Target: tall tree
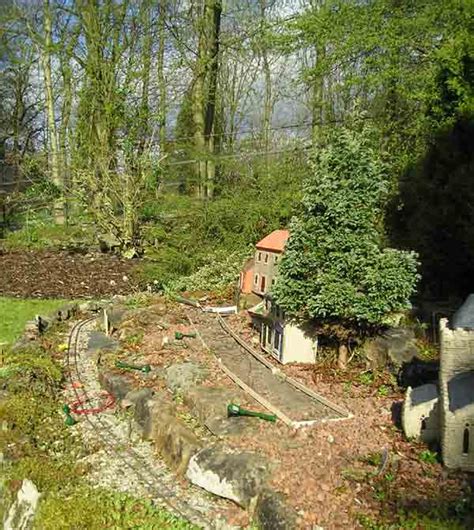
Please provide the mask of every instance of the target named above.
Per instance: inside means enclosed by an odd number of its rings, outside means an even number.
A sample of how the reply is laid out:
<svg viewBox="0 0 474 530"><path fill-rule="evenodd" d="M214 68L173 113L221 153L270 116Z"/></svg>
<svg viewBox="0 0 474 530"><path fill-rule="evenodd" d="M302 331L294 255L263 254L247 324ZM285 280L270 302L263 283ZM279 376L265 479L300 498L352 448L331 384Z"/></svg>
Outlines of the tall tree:
<svg viewBox="0 0 474 530"><path fill-rule="evenodd" d="M198 43L192 90L192 113L194 125L194 139L196 154L199 159L197 166L197 183L196 187L197 195L201 198L212 198L214 193L215 179L215 163L213 158L215 145L215 127L218 69L220 28L221 22L222 6L220 0L204 0L204 4L197 17Z"/></svg>
<svg viewBox="0 0 474 530"><path fill-rule="evenodd" d="M44 36L43 40L40 45L41 61L44 79L44 89L46 112L48 130L47 128L48 147L50 162L51 179L58 189L59 197L55 202L54 207L54 215L55 219L58 224L64 224L66 217L64 194L64 183L63 174L61 168L61 160L59 142L56 120L55 99L53 88L52 69L53 43L53 15L50 3L50 0L43 0L43 14Z"/></svg>
<svg viewBox="0 0 474 530"><path fill-rule="evenodd" d="M372 146L372 139L366 131L356 132L342 128L331 135L328 145L316 150L312 162L312 173L305 183L301 214L293 220L290 226L290 237L279 271L279 276L274 291L277 301L289 317L314 321L325 333L336 338L339 344L339 362L343 368L347 360L347 343L365 328L381 326L390 314L410 308L409 298L413 294L417 278L417 262L414 253L386 248L384 242L384 213L390 190L387 169Z"/></svg>

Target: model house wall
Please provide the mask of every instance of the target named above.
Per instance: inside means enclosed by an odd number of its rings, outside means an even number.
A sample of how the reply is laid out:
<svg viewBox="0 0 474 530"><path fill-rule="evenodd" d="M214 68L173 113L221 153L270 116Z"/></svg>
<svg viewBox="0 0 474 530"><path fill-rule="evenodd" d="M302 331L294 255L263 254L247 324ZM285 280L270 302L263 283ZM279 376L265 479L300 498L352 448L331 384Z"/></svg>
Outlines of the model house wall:
<svg viewBox="0 0 474 530"><path fill-rule="evenodd" d="M438 441L440 429L439 422L439 394L437 385L433 384L426 384L414 388L408 387L403 405L402 418L402 425L406 436L410 439L418 439L428 444L434 442Z"/></svg>
<svg viewBox="0 0 474 530"><path fill-rule="evenodd" d="M274 357L283 364L294 362L315 364L318 344L317 337L310 337L297 325L286 319L284 313L272 299L270 294L264 297L262 312L260 318L260 343L263 349Z"/></svg>
<svg viewBox="0 0 474 530"><path fill-rule="evenodd" d="M253 282L252 290L256 294L262 296L270 292L275 282L279 263L283 254L284 248L289 235L288 230L275 230L256 244L256 249L254 259Z"/></svg>
<svg viewBox="0 0 474 530"><path fill-rule="evenodd" d="M445 465L450 468L460 468L467 471L474 471L474 330L460 329L449 329L446 319L442 319L440 323L441 353L440 378L441 424L441 446Z"/></svg>
<svg viewBox="0 0 474 530"><path fill-rule="evenodd" d="M276 230L257 243L253 260L246 263L240 275L240 293L248 294L249 277L251 277L251 291L263 300L248 311L254 321L254 326L258 328L260 333L260 345L264 351L270 354L283 364L294 362L303 363L315 363L318 343L316 337L311 337L297 325L286 319L283 313L274 302L271 296L271 291L276 282L279 264L282 258L289 235L288 230Z"/></svg>
<svg viewBox="0 0 474 530"><path fill-rule="evenodd" d="M254 258L250 258L252 259L247 260L240 274L239 285L240 292L244 294L248 294L252 293L253 285Z"/></svg>
<svg viewBox="0 0 474 530"><path fill-rule="evenodd" d="M404 402L402 423L406 436L420 439L428 442L439 441L441 446L443 461L446 467L474 472L474 331L470 315L466 315L466 310L474 311L472 295L451 320L458 325L465 325L470 327L450 329L447 319L440 320L440 343L441 349L440 362L439 385L423 385L414 389L408 388Z"/></svg>

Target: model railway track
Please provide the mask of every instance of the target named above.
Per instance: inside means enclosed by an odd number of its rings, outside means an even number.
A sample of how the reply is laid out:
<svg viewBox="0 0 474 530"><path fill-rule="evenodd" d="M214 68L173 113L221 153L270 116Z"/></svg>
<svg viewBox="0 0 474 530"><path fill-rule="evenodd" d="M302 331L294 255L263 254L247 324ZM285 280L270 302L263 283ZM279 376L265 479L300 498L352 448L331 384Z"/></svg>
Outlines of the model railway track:
<svg viewBox="0 0 474 530"><path fill-rule="evenodd" d="M299 382L283 373L280 369L276 367L262 355L254 350L251 346L244 341L230 328L221 315L217 315L217 319L222 329L237 342L240 348L254 357L280 378L292 386L334 412L339 417L333 419L347 419L352 415L347 411L316 393Z"/></svg>
<svg viewBox="0 0 474 530"><path fill-rule="evenodd" d="M201 333L195 322L189 317L198 332L203 343L215 356L220 367L233 381L258 402L273 413L283 422L291 428L298 428L330 421L344 420L353 417L350 413L316 393L299 382L288 376L262 355L256 351L232 330L221 315L213 316L203 314L197 318L202 324L204 318L208 324L210 319L215 322L212 331ZM293 417L299 413L294 407L290 410L276 393L271 391L271 386L276 383L283 390L292 395L304 406L311 410L304 419L296 419ZM239 367L239 360L244 356L263 376L263 381L252 382L245 378L242 371ZM265 394L265 380L270 382Z"/></svg>
<svg viewBox="0 0 474 530"><path fill-rule="evenodd" d="M213 528L213 523L185 501L181 499L177 503L171 500L176 494L162 483L162 479L148 468L147 464L143 457L131 447L126 448L127 457L121 454L124 450L123 445L117 443L110 427L99 415L86 415L84 416L103 445L105 450L108 454L119 458L123 465L135 475L155 498L159 498L163 506L167 507L172 513L185 519L203 528ZM72 388L78 401L90 401L91 397L86 390L79 366L79 360L78 347L80 334L84 327L96 319L96 316L76 323L69 334L66 358L66 363ZM82 384L79 390L74 383L74 379Z"/></svg>

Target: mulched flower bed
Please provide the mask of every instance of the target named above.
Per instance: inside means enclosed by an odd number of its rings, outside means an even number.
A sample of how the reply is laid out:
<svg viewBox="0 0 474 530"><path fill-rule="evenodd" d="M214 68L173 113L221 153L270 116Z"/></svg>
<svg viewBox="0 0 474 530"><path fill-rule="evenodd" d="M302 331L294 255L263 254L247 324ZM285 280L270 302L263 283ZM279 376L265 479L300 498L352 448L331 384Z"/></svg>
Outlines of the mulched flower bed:
<svg viewBox="0 0 474 530"><path fill-rule="evenodd" d="M125 260L113 255L94 253L83 254L64 251L28 251L22 250L0 253L0 295L7 296L45 298L94 298L119 294L127 294L133 292L135 286L132 277L133 270L138 264L138 260Z"/></svg>

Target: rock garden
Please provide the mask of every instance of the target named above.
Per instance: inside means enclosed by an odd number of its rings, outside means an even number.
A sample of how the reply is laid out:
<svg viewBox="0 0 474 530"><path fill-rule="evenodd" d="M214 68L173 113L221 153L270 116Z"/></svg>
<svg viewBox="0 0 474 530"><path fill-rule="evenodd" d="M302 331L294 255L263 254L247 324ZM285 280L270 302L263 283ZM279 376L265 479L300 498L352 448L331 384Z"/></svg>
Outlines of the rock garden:
<svg viewBox="0 0 474 530"><path fill-rule="evenodd" d="M31 323L27 334L17 348L45 343L65 374L59 399L67 408L71 425L62 427L77 449L76 460L85 470L86 484L141 498L200 528L246 528L252 525L265 529L372 528L373 520L430 529L426 507L435 505L444 518L464 509L468 499L468 477L443 470L434 453L405 439L397 423L402 395L393 376L367 365L340 371L328 366L280 365L267 355L266 361L274 367L275 380L281 382L290 377L328 400L347 415L329 414L299 429L280 420L268 421L254 417L228 415L228 405L234 404L248 411L272 413L232 378L225 368L262 391L262 381L250 354L246 375L240 362L219 355L219 345L211 343L216 334L216 316L168 299L144 295L137 297L116 296L112 301L87 302L44 318L41 335ZM225 318L226 324L247 344L257 348L258 340L247 316L235 315ZM283 410L286 401L291 404L292 395L285 396L285 388L277 385L264 395ZM41 484L22 482L13 488L11 500L33 486L41 497ZM3 456L8 460L14 458L11 448ZM7 433L12 427L8 422L3 424ZM314 414L308 403L308 415ZM226 351L233 351L229 341Z"/></svg>

